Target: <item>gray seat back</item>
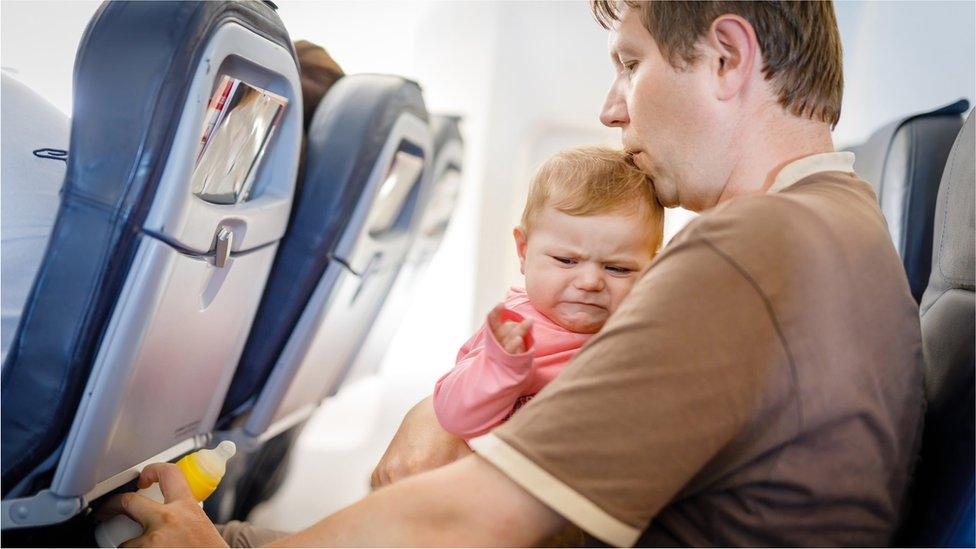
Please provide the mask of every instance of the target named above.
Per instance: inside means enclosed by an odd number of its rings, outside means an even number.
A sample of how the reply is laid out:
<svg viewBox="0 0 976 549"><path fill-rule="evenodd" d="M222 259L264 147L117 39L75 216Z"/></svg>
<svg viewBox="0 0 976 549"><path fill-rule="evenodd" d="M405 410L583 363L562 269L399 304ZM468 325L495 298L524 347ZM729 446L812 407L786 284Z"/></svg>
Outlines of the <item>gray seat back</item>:
<svg viewBox="0 0 976 549"><path fill-rule="evenodd" d="M6 356L42 259L60 203L60 191L65 172L71 120L53 105L3 70L0 88L2 98L2 153L0 185L1 229L0 288L0 312L2 319L0 330L0 357Z"/></svg>
<svg viewBox="0 0 976 549"><path fill-rule="evenodd" d="M974 334L976 330L976 294L974 290L974 247L974 201L976 197L976 172L974 168L974 133L976 122L970 114L952 148L942 181L936 210L934 248L931 277L921 303L921 323L926 366L925 378L927 406L922 447L910 498L910 511L902 531L901 542L910 546L974 546L974 469L976 465L976 406L974 402Z"/></svg>
<svg viewBox="0 0 976 549"><path fill-rule="evenodd" d="M42 525L67 520L95 499L135 478L144 462L169 460L207 443L251 325L277 246L287 226L301 141L301 101L298 69L288 36L274 11L264 2L106 2L87 27L76 58L71 146L60 209L47 249L3 369L3 528ZM194 194L191 182L210 98L224 74L286 97L289 102L253 176L250 195L232 204L213 204Z"/></svg>
<svg viewBox="0 0 976 549"><path fill-rule="evenodd" d="M463 165L463 141L460 130L458 117L443 115L432 115L430 123L433 141L432 168L426 172L420 208L413 231L415 235L410 250L385 303L356 357L345 382L350 382L376 373L381 366L391 341L412 300L414 291L434 254L440 246L454 213L461 181Z"/></svg>
<svg viewBox="0 0 976 549"><path fill-rule="evenodd" d="M409 246L423 179L430 157L430 137L426 111L419 86L398 76L361 74L345 76L332 87L318 107L308 132L307 165L300 198L243 358L223 408L230 430L220 435L235 440L244 451L305 420L326 397L334 393L380 309L405 258Z"/></svg>
<svg viewBox="0 0 976 549"><path fill-rule="evenodd" d="M939 184L949 151L962 125L961 115L968 107L968 101L961 100L952 104L930 111L904 117L889 124L872 134L868 141L854 149L856 153L855 169L859 175L874 186L893 241L907 273L912 294L918 302L928 283L932 254L932 229Z"/></svg>

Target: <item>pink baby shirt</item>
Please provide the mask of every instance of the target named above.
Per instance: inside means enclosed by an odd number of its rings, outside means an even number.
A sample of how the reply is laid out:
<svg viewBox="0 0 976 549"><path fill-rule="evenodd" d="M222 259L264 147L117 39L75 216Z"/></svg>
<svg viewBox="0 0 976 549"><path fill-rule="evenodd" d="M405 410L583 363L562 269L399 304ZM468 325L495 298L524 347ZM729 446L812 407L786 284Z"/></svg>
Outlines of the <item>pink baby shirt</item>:
<svg viewBox="0 0 976 549"><path fill-rule="evenodd" d="M523 289L511 288L503 304L508 311L516 313L513 317L532 317L534 321L530 341L532 346L525 353L514 355L506 352L494 336L487 322L463 345L458 354L455 367L437 382L433 396L433 404L438 420L444 429L465 439L470 439L485 433L502 423L514 410L518 402L534 395L555 377L580 349L592 334L583 334L571 332L549 320L532 305Z"/></svg>

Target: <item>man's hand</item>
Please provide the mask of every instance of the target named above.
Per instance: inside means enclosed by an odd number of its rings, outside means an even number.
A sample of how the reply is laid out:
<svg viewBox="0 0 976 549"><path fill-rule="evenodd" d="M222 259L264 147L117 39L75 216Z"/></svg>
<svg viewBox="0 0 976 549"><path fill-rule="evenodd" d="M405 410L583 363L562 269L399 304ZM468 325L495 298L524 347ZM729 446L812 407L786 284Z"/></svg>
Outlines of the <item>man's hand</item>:
<svg viewBox="0 0 976 549"><path fill-rule="evenodd" d="M124 513L144 526L143 535L123 543L121 547L228 547L203 510L197 503L183 474L176 465L168 463L157 463L148 466L142 471L138 484L140 490L158 482L166 503L162 504L134 493L127 493L115 496L107 501L96 513L102 520Z"/></svg>
<svg viewBox="0 0 976 549"><path fill-rule="evenodd" d="M443 466L468 455L472 452L464 440L444 430L436 418L431 397L427 397L412 408L406 415L383 456L371 475L371 485L374 490L416 474Z"/></svg>
<svg viewBox="0 0 976 549"><path fill-rule="evenodd" d="M530 334L533 322L531 317L525 318L519 322L504 319L505 308L503 304L497 304L489 313L487 317L489 327L500 345L508 354L522 354L527 350L526 341L526 336Z"/></svg>

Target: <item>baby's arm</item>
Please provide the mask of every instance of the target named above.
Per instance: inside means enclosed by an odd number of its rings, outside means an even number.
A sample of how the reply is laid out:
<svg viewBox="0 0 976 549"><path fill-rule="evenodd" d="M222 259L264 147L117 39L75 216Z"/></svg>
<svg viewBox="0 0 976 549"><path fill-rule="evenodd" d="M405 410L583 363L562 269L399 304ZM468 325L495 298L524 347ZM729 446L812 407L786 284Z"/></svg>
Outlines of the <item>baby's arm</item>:
<svg viewBox="0 0 976 549"><path fill-rule="evenodd" d="M489 313L487 322L473 339L467 353L460 357L455 367L438 381L434 389L433 403L438 419L445 430L467 439L486 433L499 424L510 414L517 399L521 396L531 377L534 352L532 348L526 349L532 323L532 318L522 319L518 322L503 319L503 313L512 314L499 305Z"/></svg>

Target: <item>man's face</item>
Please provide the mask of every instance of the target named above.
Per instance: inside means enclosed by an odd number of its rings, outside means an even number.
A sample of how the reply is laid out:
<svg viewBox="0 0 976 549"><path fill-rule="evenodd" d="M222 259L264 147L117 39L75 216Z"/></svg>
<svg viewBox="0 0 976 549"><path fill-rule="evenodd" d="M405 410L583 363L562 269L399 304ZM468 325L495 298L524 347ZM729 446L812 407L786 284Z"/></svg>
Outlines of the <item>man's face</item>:
<svg viewBox="0 0 976 549"><path fill-rule="evenodd" d="M706 209L715 203L727 176L720 171L727 153L727 135L722 130L722 113L710 96L711 82L707 61L679 70L671 66L661 53L656 43L641 21L639 11L625 6L615 28L610 31L609 47L616 74L601 113L601 122L607 126L622 128L622 145L632 156L637 166L653 178L655 190L662 205L670 207L679 205L694 210Z"/></svg>

